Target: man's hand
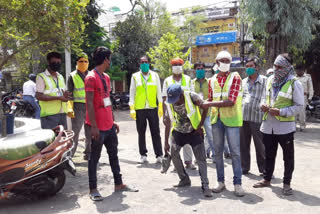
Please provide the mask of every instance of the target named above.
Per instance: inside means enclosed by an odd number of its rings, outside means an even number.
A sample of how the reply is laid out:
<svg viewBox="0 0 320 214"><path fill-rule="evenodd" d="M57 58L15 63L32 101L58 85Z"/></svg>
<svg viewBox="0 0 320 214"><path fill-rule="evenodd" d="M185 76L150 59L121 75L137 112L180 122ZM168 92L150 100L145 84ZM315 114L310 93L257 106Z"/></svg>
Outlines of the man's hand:
<svg viewBox="0 0 320 214"><path fill-rule="evenodd" d="M59 96L59 100L63 101L61 102L66 102L70 100L64 96Z"/></svg>
<svg viewBox="0 0 320 214"><path fill-rule="evenodd" d="M114 125L116 129L116 133L117 135L120 131L119 125L116 123L114 123Z"/></svg>
<svg viewBox="0 0 320 214"><path fill-rule="evenodd" d="M276 108L271 108L270 107L269 112L272 116L280 116L280 109Z"/></svg>
<svg viewBox="0 0 320 214"><path fill-rule="evenodd" d="M165 144L164 148L165 154L168 154L170 150L170 146L168 142L165 142Z"/></svg>
<svg viewBox="0 0 320 214"><path fill-rule="evenodd" d="M99 129L95 126L96 127L92 126L91 127L91 133L92 139L97 140L99 139Z"/></svg>
<svg viewBox="0 0 320 214"><path fill-rule="evenodd" d="M200 108L202 108L204 110L208 109L210 106L208 101L204 101L200 106Z"/></svg>
<svg viewBox="0 0 320 214"><path fill-rule="evenodd" d="M63 94L64 97L68 99L72 99L72 93L71 92L62 90Z"/></svg>
<svg viewBox="0 0 320 214"><path fill-rule="evenodd" d="M262 106L261 104L261 110L264 112L268 112L270 108L268 105L263 104Z"/></svg>
<svg viewBox="0 0 320 214"><path fill-rule="evenodd" d="M134 105L130 105L130 117L135 120L136 120L136 115L135 106Z"/></svg>

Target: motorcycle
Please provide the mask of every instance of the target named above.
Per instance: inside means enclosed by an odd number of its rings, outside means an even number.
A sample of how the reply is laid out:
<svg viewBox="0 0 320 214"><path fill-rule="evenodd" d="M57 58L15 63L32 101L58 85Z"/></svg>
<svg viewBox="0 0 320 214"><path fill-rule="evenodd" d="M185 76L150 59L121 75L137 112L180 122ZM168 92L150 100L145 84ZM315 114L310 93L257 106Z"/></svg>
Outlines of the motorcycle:
<svg viewBox="0 0 320 214"><path fill-rule="evenodd" d="M306 107L306 120L309 121L312 119L310 118L314 118L319 120L320 118L320 97L316 96L314 96L310 102Z"/></svg>
<svg viewBox="0 0 320 214"><path fill-rule="evenodd" d="M0 140L0 199L8 199L20 196L32 198L36 196L36 197L40 198L53 196L63 188L66 180L65 170L69 171L74 176L76 172L75 166L71 159L73 144L72 139L74 135L73 131L64 130L62 125L52 129L48 129L34 130L9 136Z"/></svg>
<svg viewBox="0 0 320 214"><path fill-rule="evenodd" d="M119 94L111 93L110 97L111 97L112 104L113 110L119 109L124 110L128 109L130 108L129 104L129 100L130 98L128 93Z"/></svg>
<svg viewBox="0 0 320 214"><path fill-rule="evenodd" d="M24 100L23 101L21 90L19 89L17 89L3 95L2 98L2 103L4 111L4 113L12 113L16 116L19 117L27 117L31 118L34 117L35 110L32 105L28 102Z"/></svg>

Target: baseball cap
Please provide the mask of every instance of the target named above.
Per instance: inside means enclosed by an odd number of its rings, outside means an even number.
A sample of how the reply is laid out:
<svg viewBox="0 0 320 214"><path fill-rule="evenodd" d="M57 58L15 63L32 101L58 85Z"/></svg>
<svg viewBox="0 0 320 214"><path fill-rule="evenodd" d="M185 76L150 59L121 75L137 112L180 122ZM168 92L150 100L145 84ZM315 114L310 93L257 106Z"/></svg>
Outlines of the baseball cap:
<svg viewBox="0 0 320 214"><path fill-rule="evenodd" d="M183 92L180 85L178 84L173 84L169 86L167 90L167 99L168 97L167 101L169 104L173 104L177 102L178 101L181 94Z"/></svg>

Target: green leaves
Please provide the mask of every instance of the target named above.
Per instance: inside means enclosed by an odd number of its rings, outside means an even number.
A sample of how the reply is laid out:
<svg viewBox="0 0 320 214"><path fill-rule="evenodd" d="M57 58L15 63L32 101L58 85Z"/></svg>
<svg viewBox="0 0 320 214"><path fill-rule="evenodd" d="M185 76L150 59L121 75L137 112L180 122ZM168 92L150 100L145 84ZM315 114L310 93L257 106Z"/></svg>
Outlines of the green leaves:
<svg viewBox="0 0 320 214"><path fill-rule="evenodd" d="M190 49L185 53L182 52L183 48L184 48L183 44L181 40L177 38L175 34L169 32L165 34L160 38L158 46L151 48L147 54L151 59L152 64L156 70L159 70L159 77L164 78L170 75L171 75L171 69L170 60L176 57L180 57L185 61L190 53L191 49Z"/></svg>

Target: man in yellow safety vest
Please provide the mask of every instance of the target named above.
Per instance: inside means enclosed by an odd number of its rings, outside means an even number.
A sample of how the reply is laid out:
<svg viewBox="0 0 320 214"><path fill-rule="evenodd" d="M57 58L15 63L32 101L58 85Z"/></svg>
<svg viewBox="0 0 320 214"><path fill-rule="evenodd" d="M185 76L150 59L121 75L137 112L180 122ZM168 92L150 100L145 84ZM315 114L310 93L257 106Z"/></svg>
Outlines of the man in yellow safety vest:
<svg viewBox="0 0 320 214"><path fill-rule="evenodd" d="M46 129L50 129L54 128L59 125L63 125L67 129L66 115L67 109L67 102L70 98L70 93L66 90L64 77L58 72L61 68L61 64L62 58L61 54L54 52L50 52L47 56L48 68L43 72L38 75L36 81L36 97L39 101L41 109L40 116L41 128Z"/></svg>
<svg viewBox="0 0 320 214"><path fill-rule="evenodd" d="M294 133L296 130L295 116L300 113L304 105L304 93L302 84L294 78L294 70L291 58L288 54L281 54L275 59L274 66L274 74L267 79L266 89L261 102L262 103L261 108L264 113L260 130L263 134L263 142L265 146L265 155L266 159L265 168L265 174L263 180L254 185L255 188L271 186L270 185L275 165L275 161L277 152L278 144L282 147L283 152L284 168L283 189L282 191L284 195L290 195L293 193L290 185L294 168Z"/></svg>
<svg viewBox="0 0 320 214"><path fill-rule="evenodd" d="M159 118L162 118L163 113L160 78L156 72L150 70L149 60L147 56L140 57L140 70L132 75L130 89L130 116L136 121L136 125L138 134L139 148L140 158L139 163L143 163L147 162L147 153L145 132L146 134L147 121L148 121L151 134L154 152L156 156L156 163L161 163L163 154L162 150L160 133L159 122Z"/></svg>
<svg viewBox="0 0 320 214"><path fill-rule="evenodd" d="M193 86L191 82L191 78L187 75L183 74L183 67L184 61L180 58L175 58L170 61L170 63L172 66L172 71L173 75L170 76L165 79L163 84L163 88L162 92L163 100L166 101L167 95L167 89L170 85L175 83L181 85L181 88L185 91L194 91ZM187 144L183 147L183 151L184 161L186 165L186 168L194 170L196 169L192 162L192 150L191 145ZM163 109L164 115L163 121L165 125L168 123L168 115L166 111L166 105L163 105ZM170 134L170 141L174 140ZM166 138L165 141L168 141L169 139Z"/></svg>
<svg viewBox="0 0 320 214"><path fill-rule="evenodd" d="M244 196L244 191L242 187L242 172L240 156L240 128L243 122L242 115L242 81L240 75L236 72L230 72L230 66L232 58L229 52L225 51L222 51L217 54L216 61L219 72L210 79L209 88L209 99L214 101L210 103L211 109L211 120L215 152L215 156L217 172L217 179L218 181L213 190L213 192L218 193L225 189L224 176L223 149L224 151L224 138L226 133L227 140L231 154L233 171L234 176L233 181L235 191L235 195L239 197Z"/></svg>
<svg viewBox="0 0 320 214"><path fill-rule="evenodd" d="M71 120L72 124L72 129L74 132L74 147L72 153L74 155L76 151L78 145L79 135L82 128L85 122L86 105L85 98L85 87L84 82L85 78L88 73L88 69L89 63L87 54L81 52L77 59L77 63L76 70L71 73L68 79L67 85L68 87L68 91L72 93L73 107L74 116ZM84 159L88 161L88 156L90 152L90 137L88 128L85 127L85 133L86 139L85 145L86 145L84 153Z"/></svg>
<svg viewBox="0 0 320 214"><path fill-rule="evenodd" d="M172 125L172 136L173 140L171 146L171 156L173 164L177 171L180 181L175 187L191 186L191 181L183 166L183 164L179 152L182 147L187 144L191 146L199 168L199 172L201 180L203 193L205 197L212 197L212 192L209 188L209 182L207 176L207 169L206 158L203 139L203 132L202 128L208 109L204 109L201 116L199 109L203 104L203 101L198 94L188 91L183 91L181 85L177 84L171 84L167 90L167 96L168 98L166 103L169 116L169 122L166 126L166 132L167 137ZM170 144L166 141L165 146L165 152L168 153L170 149Z"/></svg>

